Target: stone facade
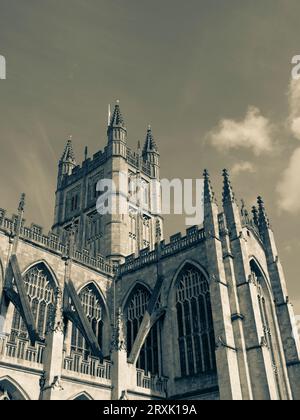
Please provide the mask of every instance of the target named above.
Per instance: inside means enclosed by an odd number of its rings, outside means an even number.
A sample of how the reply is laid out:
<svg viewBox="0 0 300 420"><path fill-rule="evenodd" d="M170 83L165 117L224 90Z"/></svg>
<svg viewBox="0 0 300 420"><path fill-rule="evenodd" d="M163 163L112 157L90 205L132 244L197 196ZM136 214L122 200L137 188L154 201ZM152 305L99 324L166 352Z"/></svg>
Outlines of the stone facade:
<svg viewBox="0 0 300 420"><path fill-rule="evenodd" d="M218 208L208 173L204 172L204 226L188 228L185 235L174 234L168 243L163 238L163 223L160 215L159 178L159 153L150 128L147 132L144 148L134 153L127 147L127 131L118 103L108 126L108 143L103 153L98 153L91 159L86 158L81 167L77 166L70 139L59 164L54 223L51 232L46 236L38 225L26 226L24 219L24 196L20 202L17 215L9 218L4 210L0 210L0 297L1 301L0 336L0 399L51 400L117 400L121 399L148 400L166 399L191 400L285 400L300 399L300 345L292 307L290 303L273 233L261 197L249 215L244 205L239 209L227 172L224 171L223 206ZM130 210L127 214L99 215L96 208L98 196L96 184L102 178L113 179L118 187L113 199L118 206L120 197L125 197ZM142 186L144 200L137 200L131 194L130 178L138 179ZM126 183L120 181L120 173L125 174Z"/></svg>

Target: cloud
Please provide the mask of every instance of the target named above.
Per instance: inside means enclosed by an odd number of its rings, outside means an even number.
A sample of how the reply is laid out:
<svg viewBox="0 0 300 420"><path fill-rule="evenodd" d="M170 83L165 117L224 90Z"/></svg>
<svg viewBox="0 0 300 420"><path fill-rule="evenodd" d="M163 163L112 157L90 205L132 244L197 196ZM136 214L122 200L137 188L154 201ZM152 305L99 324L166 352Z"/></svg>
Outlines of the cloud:
<svg viewBox="0 0 300 420"><path fill-rule="evenodd" d="M256 172L256 169L253 163L246 161L242 161L244 162L239 162L233 165L232 169L231 170L231 174L234 176L238 175L243 172L254 173Z"/></svg>
<svg viewBox="0 0 300 420"><path fill-rule="evenodd" d="M300 80L292 80L289 87L289 91L288 93L289 97L290 115L288 121L289 126L293 134L296 138L300 140Z"/></svg>
<svg viewBox="0 0 300 420"><path fill-rule="evenodd" d="M282 178L277 187L277 191L279 195L279 199L278 204L280 209L288 212L292 214L297 214L300 210L300 147L294 151L294 152L290 160L288 168L284 172Z"/></svg>
<svg viewBox="0 0 300 420"><path fill-rule="evenodd" d="M269 120L263 116L258 108L254 107L249 107L244 120L238 121L227 119L220 120L219 126L208 134L208 137L211 141L214 147L221 150L226 150L242 148L252 149L255 155L260 155L263 153L270 152L273 146L272 139L272 135L273 127Z"/></svg>

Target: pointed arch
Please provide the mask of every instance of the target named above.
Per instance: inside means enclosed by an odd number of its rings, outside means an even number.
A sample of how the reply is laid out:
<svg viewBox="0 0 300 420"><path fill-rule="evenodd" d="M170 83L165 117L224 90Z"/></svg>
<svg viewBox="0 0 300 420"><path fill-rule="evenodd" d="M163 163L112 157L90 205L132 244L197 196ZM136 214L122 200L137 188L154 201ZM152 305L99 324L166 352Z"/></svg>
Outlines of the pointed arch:
<svg viewBox="0 0 300 420"><path fill-rule="evenodd" d="M186 259L186 260L182 262L176 270L173 276L173 278L170 285L168 293L168 304L170 305L174 304L174 293L174 289L178 280L178 278L183 269L188 265L194 266L196 268L202 273L209 283L209 275L205 267L197 261L193 259Z"/></svg>
<svg viewBox="0 0 300 420"><path fill-rule="evenodd" d="M124 320L126 327L126 335L128 356L130 356L133 349L144 319L152 293L150 287L143 282L139 281L138 280L128 292L124 300L123 305ZM156 321L152 326L147 334L143 343L138 353L139 356L136 363L137 368L141 369L148 373L161 375L162 373L161 331L161 317L158 317Z"/></svg>
<svg viewBox="0 0 300 420"><path fill-rule="evenodd" d="M130 287L123 299L121 308L122 306L123 314L132 296L135 292L136 289L140 287L145 289L149 294L151 297L152 293L152 290L148 284L140 280L138 280Z"/></svg>
<svg viewBox="0 0 300 420"><path fill-rule="evenodd" d="M262 278L264 279L265 285L268 289L270 295L273 300L273 293L270 281L268 276L257 258L253 255L252 255L249 260L250 268L260 273Z"/></svg>
<svg viewBox="0 0 300 420"><path fill-rule="evenodd" d="M110 316L105 297L104 296L98 284L94 281L90 281L80 287L77 292L84 313L87 318L88 323L90 324L99 347L102 351L106 351L108 355L109 347L109 338L111 334L110 328ZM74 352L81 353L84 358L88 358L91 353L90 347L83 332L75 322L70 323L69 334L67 348L70 353Z"/></svg>
<svg viewBox="0 0 300 420"><path fill-rule="evenodd" d="M53 313L55 301L55 290L59 284L53 271L46 261L40 260L29 265L23 272L22 277L27 295L34 322L40 338L44 339L46 335L49 322L52 313ZM26 324L17 308L15 306L13 313L12 322L10 332L10 338L15 344L18 338L27 339L28 335L27 325Z"/></svg>
<svg viewBox="0 0 300 420"><path fill-rule="evenodd" d="M89 281L83 285L80 285L80 286L77 291L77 294L80 295L80 294L85 288L90 286L90 287L94 288L95 292L95 293L99 294L105 309L105 313L110 324L110 312L108 306L106 297L105 297L101 288L98 283L94 280L91 280Z"/></svg>
<svg viewBox="0 0 300 420"><path fill-rule="evenodd" d="M56 275L54 271L47 261L43 259L39 260L38 260L28 265L23 271L22 275L23 277L32 269L39 266L45 270L48 274L50 278L52 278L54 288L55 287L59 287L59 282Z"/></svg>
<svg viewBox="0 0 300 420"><path fill-rule="evenodd" d="M29 396L28 395L24 390L14 379L9 376L5 376L0 378L0 391L7 393L9 399L16 400L30 400Z"/></svg>
<svg viewBox="0 0 300 420"><path fill-rule="evenodd" d="M86 391L82 391L84 392L79 393L74 396L70 398L69 399L69 400L86 401L92 401L94 400Z"/></svg>
<svg viewBox="0 0 300 420"><path fill-rule="evenodd" d="M185 260L178 268L173 279L169 293L169 306L177 315L177 321L174 325L176 342L174 348L177 349L178 371L179 376L185 377L204 374L216 371L215 340L210 294L209 276L204 268L198 263L192 260Z"/></svg>
<svg viewBox="0 0 300 420"><path fill-rule="evenodd" d="M256 287L257 295L257 300L260 318L263 329L263 336L264 342L268 350L274 370L274 378L278 394L281 400L285 392L285 376L284 367L286 363L282 351L282 344L280 340L280 334L275 305L273 290L265 273L258 261L253 256L249 262L251 271L252 281Z"/></svg>

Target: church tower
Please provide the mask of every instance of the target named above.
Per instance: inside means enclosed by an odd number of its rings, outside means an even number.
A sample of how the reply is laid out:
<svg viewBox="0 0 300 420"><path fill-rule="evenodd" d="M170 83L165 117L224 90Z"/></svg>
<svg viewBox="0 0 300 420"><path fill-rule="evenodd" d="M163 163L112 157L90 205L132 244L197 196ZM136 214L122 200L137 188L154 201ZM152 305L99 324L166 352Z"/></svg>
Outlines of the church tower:
<svg viewBox="0 0 300 420"><path fill-rule="evenodd" d="M159 153L151 128L147 130L145 142L142 151L139 145L135 152L128 146L128 135L124 117L121 111L119 100L117 101L113 111L109 116L107 132L107 143L103 151L98 152L90 159L87 155L81 166L77 167L71 139L68 141L59 164L55 213L53 231L61 237L65 237L72 224L76 226L76 249L90 251L94 256L101 255L108 258L114 262L124 261L126 257L133 254L138 255L140 251L146 248L154 249L157 233L162 237L161 203L159 177ZM115 188L109 200L112 210L106 214L99 214L96 204L102 201L98 183L101 179L105 185L109 180Z"/></svg>

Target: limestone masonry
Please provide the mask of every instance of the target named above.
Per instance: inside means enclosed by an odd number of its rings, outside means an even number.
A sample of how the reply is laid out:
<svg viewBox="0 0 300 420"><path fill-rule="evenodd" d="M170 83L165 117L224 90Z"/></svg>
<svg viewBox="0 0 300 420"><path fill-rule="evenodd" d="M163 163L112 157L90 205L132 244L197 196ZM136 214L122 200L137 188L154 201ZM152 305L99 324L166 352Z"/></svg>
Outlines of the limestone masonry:
<svg viewBox="0 0 300 420"><path fill-rule="evenodd" d="M117 102L108 127L108 142L103 152L96 153L92 160L86 156L82 166L77 166L71 140L67 144L59 164L53 227L49 234L44 234L42 228L34 224L27 228L24 218L25 198L23 194L16 215L9 217L4 210L0 209L0 400L145 400L175 399L182 400L250 400L300 400L300 344L295 320L273 234L262 198L249 214L244 205L238 206L227 170L224 174L223 206L218 208L208 172L204 171L204 227L189 227L185 235L174 234L168 242L164 240L159 194L153 190L153 180L160 180L159 151L149 126L144 147L134 152L127 146L127 129ZM125 214L100 215L96 210L98 180L112 179L117 187L115 205L121 197L126 197L129 211ZM130 185L132 179L138 179L143 191L142 200L136 200ZM128 184L118 182L121 171L128 177Z"/></svg>

